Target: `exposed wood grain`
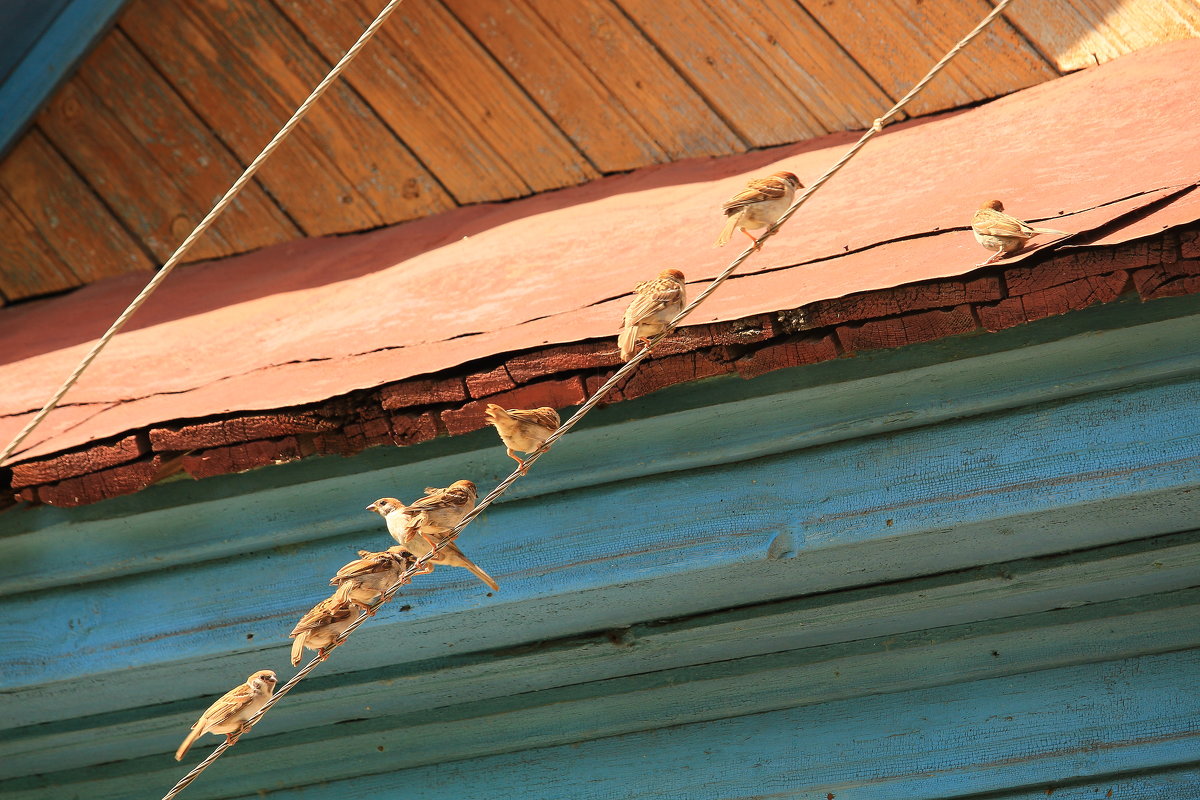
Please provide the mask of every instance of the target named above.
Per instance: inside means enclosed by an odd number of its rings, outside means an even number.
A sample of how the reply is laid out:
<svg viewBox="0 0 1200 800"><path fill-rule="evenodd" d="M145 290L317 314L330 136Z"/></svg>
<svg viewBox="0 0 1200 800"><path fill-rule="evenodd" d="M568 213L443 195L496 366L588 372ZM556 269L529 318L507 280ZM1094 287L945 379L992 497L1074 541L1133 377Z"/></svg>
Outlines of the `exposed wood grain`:
<svg viewBox="0 0 1200 800"><path fill-rule="evenodd" d="M39 127L87 182L121 218L124 223L159 260L165 260L209 209L185 181L178 179L170 165L159 165L144 145L132 136L120 120L90 88L79 73L58 91L52 101L39 117ZM236 252L236 247L225 238L222 225L218 222L190 251L188 260L203 260Z"/></svg>
<svg viewBox="0 0 1200 800"><path fill-rule="evenodd" d="M79 286L79 280L67 264L63 262L42 236L38 229L4 187L0 185L0 297L9 301Z"/></svg>
<svg viewBox="0 0 1200 800"><path fill-rule="evenodd" d="M984 0L883 0L868 5L850 0L798 0L869 75L882 86L893 99L898 99L924 75L935 62L993 8ZM1003 19L996 21L967 48L907 108L913 117L997 96L1056 77L1058 72Z"/></svg>
<svg viewBox="0 0 1200 800"><path fill-rule="evenodd" d="M450 0L446 3L602 171L621 170L672 159L739 152L743 144L631 22L608 0L584 0L568 3L539 0L515 0L493 5L461 0Z"/></svg>
<svg viewBox="0 0 1200 800"><path fill-rule="evenodd" d="M763 67L796 97L797 105L792 109L777 109L781 112L809 115L826 132L863 129L892 104L886 93L809 14L800 4L792 0L738 0L732 2L705 0L713 13L723 18L731 31L739 35L733 45L760 54Z"/></svg>
<svg viewBox="0 0 1200 800"><path fill-rule="evenodd" d="M664 152L571 49L523 0L510 0L495 4L484 4L467 0L446 0L445 5L506 70L554 121L601 172L624 170L668 160Z"/></svg>
<svg viewBox="0 0 1200 800"><path fill-rule="evenodd" d="M36 226L46 242L79 279L81 283L89 283L105 276L152 269L154 265L149 257L82 180L50 145L40 131L35 128L26 135L0 165L0 184L22 211ZM51 285L46 291L64 287Z"/></svg>
<svg viewBox="0 0 1200 800"><path fill-rule="evenodd" d="M1157 43L1200 36L1200 6L1192 0L1069 0L1065 3L1054 0L1028 0L1014 5L1005 12L1005 17L1063 72L1089 67Z"/></svg>
<svg viewBox="0 0 1200 800"><path fill-rule="evenodd" d="M798 96L779 80L775 73L766 63L768 56L755 47L745 45L720 14L701 0L689 0L668 4L651 0L614 0L634 21L721 116L750 146L759 147L801 140L820 135L827 130L809 111ZM801 11L797 8L788 20L802 30Z"/></svg>
<svg viewBox="0 0 1200 800"><path fill-rule="evenodd" d="M165 2L134 1L123 15L119 25L164 74L173 87L243 163L249 163L329 69L329 65L268 0L250 0L234 3L197 3L184 0ZM338 81L258 174L259 181L308 236L364 229L444 210L451 204L437 184L367 106L343 82Z"/></svg>
<svg viewBox="0 0 1200 800"><path fill-rule="evenodd" d="M438 177L459 204L518 196L541 190L579 183L597 175L581 154L445 8L434 2L402 6L347 75L347 79L390 127ZM340 54L377 11L373 3L284 0L282 7L328 59Z"/></svg>

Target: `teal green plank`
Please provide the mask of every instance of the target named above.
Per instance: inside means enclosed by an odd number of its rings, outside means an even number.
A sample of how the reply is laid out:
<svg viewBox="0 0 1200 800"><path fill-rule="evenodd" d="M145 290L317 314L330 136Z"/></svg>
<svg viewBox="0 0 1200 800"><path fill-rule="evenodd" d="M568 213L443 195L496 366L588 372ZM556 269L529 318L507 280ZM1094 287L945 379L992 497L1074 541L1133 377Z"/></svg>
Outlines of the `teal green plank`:
<svg viewBox="0 0 1200 800"><path fill-rule="evenodd" d="M397 796L419 800L484 800L516 794L529 800L625 798L688 798L692 800L775 797L812 798L832 795L857 800L894 800L898 798L974 798L1058 782L1077 784L1130 774L1152 774L1196 766L1200 745L1200 695L1193 679L1200 667L1200 651L1191 650L844 700L487 757L452 761L398 771L391 766L404 758L404 742L362 758L358 777L272 790L295 780L286 769L276 770L269 752L234 755L188 790L199 800L230 796L235 770L279 800L343 800ZM130 796L129 778L92 781L90 785L53 787L54 797L103 799ZM51 788L32 780L4 785L9 800L31 800ZM165 790L180 769L138 773L139 786ZM341 754L336 735L327 739L326 763L333 770Z"/></svg>

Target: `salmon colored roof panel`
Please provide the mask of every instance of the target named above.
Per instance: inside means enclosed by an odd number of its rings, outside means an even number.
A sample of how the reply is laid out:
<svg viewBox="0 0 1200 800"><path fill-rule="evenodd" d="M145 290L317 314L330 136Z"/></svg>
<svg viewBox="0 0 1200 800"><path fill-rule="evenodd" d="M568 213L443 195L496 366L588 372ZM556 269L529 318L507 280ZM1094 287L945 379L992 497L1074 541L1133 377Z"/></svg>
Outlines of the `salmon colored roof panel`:
<svg viewBox="0 0 1200 800"><path fill-rule="evenodd" d="M165 422L291 407L469 364L495 355L613 336L632 285L667 266L683 269L694 292L737 253L711 247L722 224L718 206L750 178L785 168L811 183L855 137L836 135L807 143L733 157L671 164L504 204L476 206L370 233L285 244L230 259L183 268L170 278L28 442L19 458L46 455ZM1149 232L1200 219L1199 193L1187 193L1200 174L1200 40L1162 45L968 110L897 125L870 143L744 269L689 320L689 325L732 319L920 281L965 275L985 256L968 231L970 216L981 200L997 196L1017 216L1077 233L1051 247L1112 241L1139 208L1152 212L1137 225ZM46 398L137 290L141 279L133 276L89 286L65 296L15 307L0 313L0 439L7 440Z"/></svg>

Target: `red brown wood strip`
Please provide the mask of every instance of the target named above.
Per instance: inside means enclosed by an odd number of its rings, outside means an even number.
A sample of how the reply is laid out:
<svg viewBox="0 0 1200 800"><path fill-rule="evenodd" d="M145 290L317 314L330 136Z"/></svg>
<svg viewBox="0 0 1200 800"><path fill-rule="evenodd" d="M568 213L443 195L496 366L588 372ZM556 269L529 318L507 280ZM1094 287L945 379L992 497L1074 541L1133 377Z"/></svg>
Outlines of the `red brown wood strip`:
<svg viewBox="0 0 1200 800"><path fill-rule="evenodd" d="M796 94L780 82L766 62L765 54L745 44L724 18L724 12L715 11L702 0L684 0L666 4L658 0L615 0L618 4L654 42L727 123L749 145L759 147L798 141L824 134L825 128L802 104Z"/></svg>
<svg viewBox="0 0 1200 800"><path fill-rule="evenodd" d="M0 185L0 294L6 302L71 288L79 285L79 280L49 245L33 223L4 188Z"/></svg>
<svg viewBox="0 0 1200 800"><path fill-rule="evenodd" d="M798 0L837 41L895 100L911 88L949 48L968 32L993 8L984 0L881 0L868 4L841 1ZM1006 20L998 19L958 55L906 110L913 117L1001 95L1056 77L1058 73Z"/></svg>
<svg viewBox="0 0 1200 800"><path fill-rule="evenodd" d="M54 149L38 129L34 128L27 133L0 166L0 184L42 235L46 243L84 284L107 276L153 269L154 265L145 251Z"/></svg>
<svg viewBox="0 0 1200 800"><path fill-rule="evenodd" d="M245 0L235 3L209 3L192 0L133 1L118 24L165 75L175 89L245 164L254 157L326 73L330 63L319 55L269 0ZM448 197L403 145L343 81L333 83L327 94L258 173L258 180L308 235L316 235L359 230L442 211L451 205Z"/></svg>
<svg viewBox="0 0 1200 800"><path fill-rule="evenodd" d="M64 479L98 471L134 460L149 452L149 445L145 435L132 433L106 443L94 443L83 450L73 451L49 458L14 464L12 468L12 483L15 488L60 481Z"/></svg>

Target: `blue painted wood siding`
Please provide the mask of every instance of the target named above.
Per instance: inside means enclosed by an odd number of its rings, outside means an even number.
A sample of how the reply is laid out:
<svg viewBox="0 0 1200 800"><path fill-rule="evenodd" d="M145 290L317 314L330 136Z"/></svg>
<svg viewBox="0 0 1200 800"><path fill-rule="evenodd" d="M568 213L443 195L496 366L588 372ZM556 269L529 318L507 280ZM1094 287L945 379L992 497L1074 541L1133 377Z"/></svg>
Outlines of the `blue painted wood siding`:
<svg viewBox="0 0 1200 800"><path fill-rule="evenodd" d="M551 798L982 798L1200 797L1200 470L1198 302L1188 298L1145 306L1124 303L994 336L971 337L758 378L710 381L604 409L539 463L537 473L467 530L462 543L502 584L494 596L464 572L441 569L407 589L187 793L193 798L278 797ZM172 482L128 498L74 510L47 508L0 516L0 791L6 799L143 797L163 791L184 771L168 755L207 702L257 668L288 673L285 636L296 618L326 592L325 580L360 547L389 544L378 520L361 509L371 500L470 475L486 488L509 467L489 431L477 435L194 482Z"/></svg>
<svg viewBox="0 0 1200 800"><path fill-rule="evenodd" d="M113 22L127 0L8 0L0 10L0 155L8 151L44 103Z"/></svg>

